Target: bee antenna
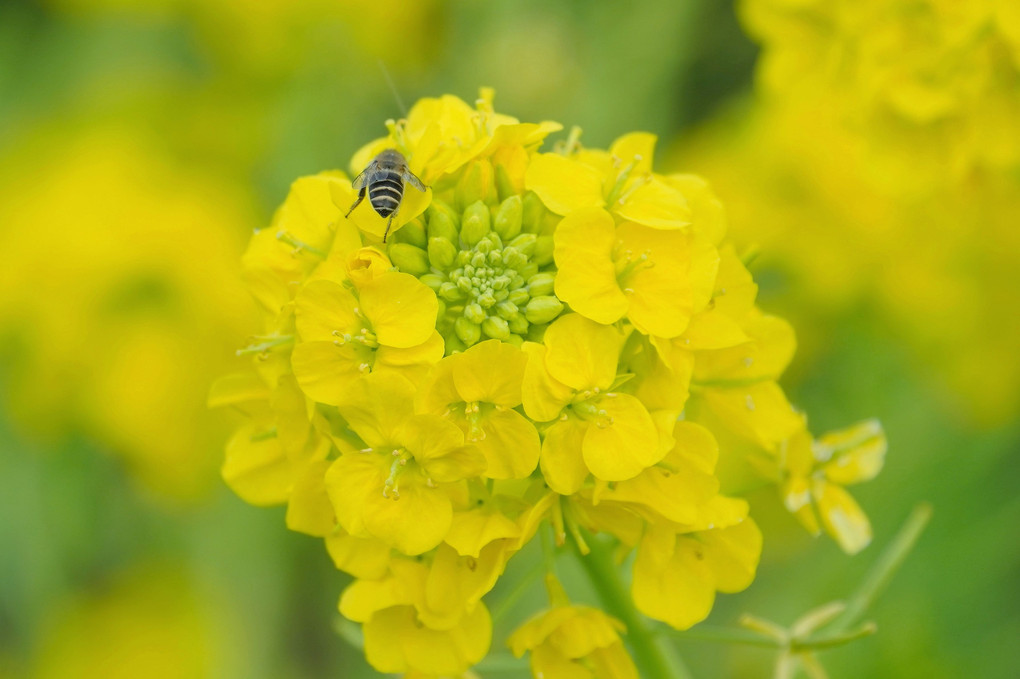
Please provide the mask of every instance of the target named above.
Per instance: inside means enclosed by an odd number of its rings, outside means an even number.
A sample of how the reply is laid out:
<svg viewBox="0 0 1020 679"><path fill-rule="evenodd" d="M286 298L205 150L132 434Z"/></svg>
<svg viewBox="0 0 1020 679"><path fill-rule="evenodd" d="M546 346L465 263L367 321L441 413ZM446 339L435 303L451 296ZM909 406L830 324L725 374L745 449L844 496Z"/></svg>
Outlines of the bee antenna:
<svg viewBox="0 0 1020 679"><path fill-rule="evenodd" d="M383 76L389 87L396 103L403 114L404 118L408 115L408 111L405 105L383 60L381 58L378 63Z"/></svg>

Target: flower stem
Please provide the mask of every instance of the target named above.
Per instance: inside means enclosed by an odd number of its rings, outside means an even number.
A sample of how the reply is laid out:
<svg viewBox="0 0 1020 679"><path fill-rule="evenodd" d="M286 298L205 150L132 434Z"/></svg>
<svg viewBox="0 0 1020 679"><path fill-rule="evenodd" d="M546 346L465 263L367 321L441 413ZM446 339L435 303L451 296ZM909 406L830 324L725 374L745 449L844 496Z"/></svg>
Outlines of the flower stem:
<svg viewBox="0 0 1020 679"><path fill-rule="evenodd" d="M890 545L885 549L867 574L864 580L848 601L843 613L829 627L830 632L837 635L845 632L861 618L881 591L888 583L911 551L932 516L932 506L926 503L920 503L913 511Z"/></svg>
<svg viewBox="0 0 1020 679"><path fill-rule="evenodd" d="M588 535L586 542L589 553L585 555L575 541L571 540L575 555L588 576L608 613L618 618L626 627L628 640L641 677L645 679L690 679L690 675L667 637L655 635L647 622L635 608L631 597L621 578L619 569L614 562L611 546L595 536Z"/></svg>

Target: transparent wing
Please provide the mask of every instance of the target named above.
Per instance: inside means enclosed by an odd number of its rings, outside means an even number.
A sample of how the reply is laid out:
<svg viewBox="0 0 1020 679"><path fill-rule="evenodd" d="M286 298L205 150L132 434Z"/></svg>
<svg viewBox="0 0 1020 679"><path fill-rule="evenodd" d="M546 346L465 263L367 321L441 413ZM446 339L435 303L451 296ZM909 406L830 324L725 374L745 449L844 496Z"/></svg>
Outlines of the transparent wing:
<svg viewBox="0 0 1020 679"><path fill-rule="evenodd" d="M426 186L422 183L420 179L408 170L405 169L402 175L402 179L407 183L413 186L418 190L422 192L426 192Z"/></svg>
<svg viewBox="0 0 1020 679"><path fill-rule="evenodd" d="M356 191L362 190L365 186L367 182L368 174L368 168L362 172L353 180L352 185L352 189Z"/></svg>

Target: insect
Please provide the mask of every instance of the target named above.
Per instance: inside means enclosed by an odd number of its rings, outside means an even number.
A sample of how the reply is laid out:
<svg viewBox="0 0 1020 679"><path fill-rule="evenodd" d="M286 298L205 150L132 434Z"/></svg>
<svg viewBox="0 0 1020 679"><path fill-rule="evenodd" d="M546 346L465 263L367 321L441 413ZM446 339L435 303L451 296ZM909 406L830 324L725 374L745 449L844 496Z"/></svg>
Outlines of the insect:
<svg viewBox="0 0 1020 679"><path fill-rule="evenodd" d="M374 210L383 218L390 217L382 241L386 242L393 220L399 209L403 197L405 181L421 192L426 192L426 186L409 169L405 157L398 151L391 149L380 152L353 181L352 188L359 191L358 197L345 216L348 217L367 195Z"/></svg>

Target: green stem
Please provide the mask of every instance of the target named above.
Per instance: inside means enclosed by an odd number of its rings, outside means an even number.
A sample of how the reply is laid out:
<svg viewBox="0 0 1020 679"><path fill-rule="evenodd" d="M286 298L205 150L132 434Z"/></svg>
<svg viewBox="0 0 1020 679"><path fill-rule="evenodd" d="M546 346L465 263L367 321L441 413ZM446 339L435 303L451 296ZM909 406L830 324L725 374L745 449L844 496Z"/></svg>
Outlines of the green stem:
<svg viewBox="0 0 1020 679"><path fill-rule="evenodd" d="M908 519L890 544L883 552L869 571L865 579L848 601L845 610L832 624L828 629L832 634L837 635L845 632L861 618L881 591L888 583L911 551L932 516L932 509L929 504L923 503L916 506Z"/></svg>
<svg viewBox="0 0 1020 679"><path fill-rule="evenodd" d="M856 630L848 633L821 636L802 641L795 639L791 641L790 648L794 652L814 651L837 647L876 633L878 627L873 623L867 623Z"/></svg>
<svg viewBox="0 0 1020 679"><path fill-rule="evenodd" d="M678 631L670 628L662 629L663 633L680 640L702 641L716 643L726 643L761 647L777 649L783 647L780 641L749 630L708 625L702 623L688 630Z"/></svg>
<svg viewBox="0 0 1020 679"><path fill-rule="evenodd" d="M585 556L575 542L571 541L577 558L597 592L607 612L616 617L626 625L626 637L630 644L640 675L644 679L690 679L690 675L672 646L668 638L654 635L647 622L635 608L631 597L620 576L620 571L613 559L611 546L594 536L588 536L586 543L590 553Z"/></svg>

